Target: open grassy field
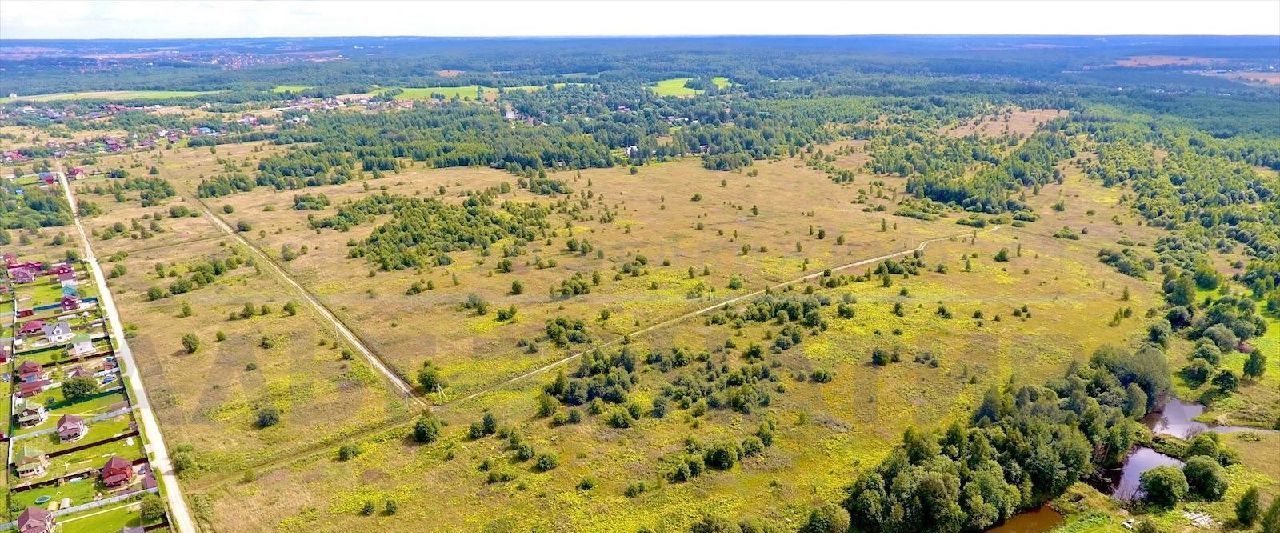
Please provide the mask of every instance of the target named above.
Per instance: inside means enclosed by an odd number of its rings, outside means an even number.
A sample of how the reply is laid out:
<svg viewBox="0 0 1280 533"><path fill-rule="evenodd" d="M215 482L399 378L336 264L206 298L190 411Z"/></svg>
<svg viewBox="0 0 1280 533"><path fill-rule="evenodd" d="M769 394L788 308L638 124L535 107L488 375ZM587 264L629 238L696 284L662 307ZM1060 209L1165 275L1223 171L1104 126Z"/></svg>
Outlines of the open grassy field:
<svg viewBox="0 0 1280 533"><path fill-rule="evenodd" d="M1123 343L1144 328L1143 313L1158 304L1155 284L1123 276L1096 261L1097 249L1125 238L1149 243L1156 230L1135 223L1115 191L1087 182L1068 164L1065 184L1048 186L1029 200L1045 218L1027 226L975 232L946 218L930 222L889 215L904 182L887 176L840 186L794 158L756 164L757 175L710 172L690 160L645 166L634 176L622 168L554 174L587 200L583 215L553 223L552 243L532 242L507 273L495 270L497 258L456 251L451 266L383 273L346 253L346 241L365 237L375 224L360 225L347 232L309 229L307 217L331 213L292 210L294 192L255 191L207 201L226 222L248 221L250 242L271 255L400 372L411 376L426 360L438 366L448 387L432 396L446 425L443 442L424 447L406 444L403 424L356 440L362 453L351 461L336 461L336 444L289 460L241 481L214 476L189 482L215 530L396 528L430 519L471 529L552 528L552 517L535 511L552 501L563 510L556 524L569 530L630 531L642 526L662 530L682 527L705 511L765 516L795 523L816 502L833 500L855 470L880 460L907 425L936 426L966 417L986 387L1013 379L1035 381L1054 375L1103 343ZM916 247L924 240L939 238L923 250L930 271L883 286L876 280L829 288L810 284L817 294L857 301L852 320L824 309L828 329L775 358L784 376L767 411L750 414L677 410L663 419L642 418L632 430L610 429L599 416L556 429L535 415L535 395L555 372L510 381L577 350L542 342L539 352L528 355L515 341L541 337L544 321L556 317L583 318L595 339L608 341L724 299L863 258ZM762 456L687 483L667 483L663 466L691 432L708 441L749 433L766 418L778 424L774 444ZM737 330L694 319L629 339L638 353L679 348L737 361L724 344L766 343L777 326L751 325ZM484 169L427 169L413 166L367 185L405 196L437 196L446 202L461 202L460 193L512 181L510 174ZM129 253L130 273L120 283L127 315L155 316L140 331L163 331L180 321L176 303L142 302L147 266L172 255L207 256L225 247L218 239ZM540 473L511 458L500 440L465 438L465 426L487 410L561 462L552 473ZM234 295L260 291L247 281L224 281L192 293L198 314L226 315L241 306ZM573 272L604 274L588 294L565 298L547 293ZM180 192L192 190L200 165L180 156L162 161ZM644 406L673 376L647 367L631 396ZM504 322L462 309L468 294L480 295L496 308L517 307L516 319ZM364 182L308 189L326 195L334 206L369 194ZM256 434L255 429L204 423L196 450L224 448L211 440L217 430ZM898 349L904 361L879 369L868 363L872 348ZM359 516L360 506L391 499L399 503L396 515ZM487 459L516 479L492 485L478 466ZM600 254L571 254L563 244L570 237L592 241ZM148 351L181 361L175 333ZM793 380L818 368L832 372L833 381L821 384ZM1090 230L1078 242L1052 237L1062 225ZM644 275L614 275L640 255L648 260ZM554 200L517 189L501 199L546 203ZM1135 317L1116 327L1107 322L1123 306ZM632 499L622 493L638 481L651 488ZM435 289L406 295L413 283L430 283ZM937 366L911 361L922 353L937 358ZM537 269L534 257L557 261L556 267ZM286 263L280 250L308 250ZM1005 263L992 260L1002 248L1014 257ZM621 504L634 510L624 515L604 512ZM514 279L525 285L522 295L509 294ZM1012 312L1026 305L1032 316L1018 319ZM170 380L174 370L144 369ZM576 488L585 477L594 480L590 491ZM427 487L456 486L446 493L420 490Z"/></svg>
<svg viewBox="0 0 1280 533"><path fill-rule="evenodd" d="M497 89L489 87L483 87L476 85L468 85L466 86L409 87L402 88L400 93L394 97L399 100L420 100L429 99L437 95L442 96L447 99L461 99L466 100L491 99L497 95Z"/></svg>
<svg viewBox="0 0 1280 533"><path fill-rule="evenodd" d="M1145 335L1148 311L1162 306L1158 280L1126 277L1097 260L1097 250L1127 242L1144 255L1163 231L1140 223L1121 198L1133 191L1102 187L1081 174L1088 151L1060 165L1064 178L1026 196L1039 221L974 229L957 224L954 210L931 222L892 214L906 197L906 179L869 174L864 140L824 145L837 167L856 171L854 183L838 184L797 157L757 161L745 172L712 172L692 158L638 166L548 173L572 189L570 196L544 196L513 186L496 200L548 207L548 231L505 258L499 252L513 241L493 242L493 253L453 251L452 264L386 272L348 250L393 216L383 215L345 231L311 227L344 204L381 193L461 204L467 192L516 184L514 175L489 168L434 169L410 163L384 177L288 192L262 187L223 198L196 199L196 184L230 166L252 171L260 158L285 149L261 143L112 155L99 158L96 169L125 168L140 174L154 164L177 194L145 208L131 191L120 201L104 191L105 177L76 182L77 195L103 211L86 219L105 271L120 270L110 282L169 444L194 460L182 479L201 523L215 531L401 530L428 523L469 530L678 531L708 512L798 525L814 505L838 500L854 474L882 460L908 426L935 428L966 419L988 388L1013 382L1041 383L1104 344L1127 344ZM612 354L624 344L637 354L694 353L696 368L742 369L751 345L770 347L785 330L772 321L737 323L687 315L770 287L779 298L821 297L851 306L849 315L832 305L818 309L824 327L800 335L798 345L762 356L774 376L767 405L744 410L672 406L664 418L647 414L652 401L690 372L639 363L629 397L644 411L626 430L610 426L617 407L583 415L582 423L554 424L538 413L537 395L559 372L577 369L577 355L595 345ZM445 425L439 443L414 445L408 427L417 412L300 300L300 295L214 223L249 227L240 234L347 325L383 361L411 381L424 362L435 366L446 385L439 391L420 391ZM676 483L667 474L691 438L702 444L741 439L771 425L772 446L730 468ZM1058 111L1009 109L943 128L945 135L1026 136ZM917 275L821 283L823 270L915 248L923 265ZM558 458L550 472L514 455L506 439L466 435L485 412L535 451ZM1246 463L1230 473L1234 479L1276 489L1263 463L1272 443L1241 442ZM557 318L582 320L594 344L558 346L546 338L545 324ZM170 290L207 261L245 261L191 290ZM1093 516L1068 516L1073 531L1107 531L1119 524L1119 509ZM1268 413L1276 374L1245 388L1237 399ZM62 253L48 228L25 248L50 257ZM556 291L577 273L590 282L589 292L568 297ZM330 204L317 210L295 210L296 194L324 195ZM893 351L901 360L882 367L870 363L873 350ZM874 263L833 272L833 277L869 275ZM260 428L258 415L270 408L280 422ZM1215 405L1230 422L1246 408ZM194 354L182 346L185 333L200 340ZM590 252L570 251L569 240L590 242ZM466 307L475 298L490 304L483 314ZM356 455L339 461L337 449L355 445ZM515 307L514 319L499 319L495 310ZM1179 345L1168 354L1176 366L1186 352ZM1265 350L1275 344L1271 334L1257 341ZM1079 239L1055 237L1064 226ZM780 287L810 273L817 278Z"/></svg>
<svg viewBox="0 0 1280 533"><path fill-rule="evenodd" d="M656 82L650 89L659 96L677 96L682 97L700 94L702 91L689 88L684 85L692 78L671 78Z"/></svg>

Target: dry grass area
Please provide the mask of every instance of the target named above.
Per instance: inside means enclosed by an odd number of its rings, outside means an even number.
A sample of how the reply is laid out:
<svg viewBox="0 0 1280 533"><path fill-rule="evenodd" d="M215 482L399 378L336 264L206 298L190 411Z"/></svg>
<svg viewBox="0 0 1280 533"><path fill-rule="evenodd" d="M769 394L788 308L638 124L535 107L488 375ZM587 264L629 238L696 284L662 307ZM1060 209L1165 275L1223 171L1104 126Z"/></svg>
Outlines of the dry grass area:
<svg viewBox="0 0 1280 533"><path fill-rule="evenodd" d="M358 359L344 359L342 352L346 347L321 321L303 307L292 317L283 308L296 299L277 280L249 265L229 271L207 286L152 302L146 294L149 287L167 287L176 277L159 278L154 264L183 277L194 262L232 256L229 241L218 239L176 246L159 247L132 253L120 262L128 273L109 282L131 336L130 342L171 447L192 444L202 468L217 473L238 472L247 466L338 434L351 432L373 422L404 414L406 408L389 393L378 375ZM265 429L255 427L257 410L270 405L281 412L281 424ZM183 348L181 336L191 333L201 341L194 355ZM230 319L243 311L247 303L258 310L253 317ZM192 316L182 316L184 303L192 309ZM335 420L335 411L346 415Z"/></svg>
<svg viewBox="0 0 1280 533"><path fill-rule="evenodd" d="M272 256L397 370L411 376L425 360L438 364L449 387L431 398L446 425L440 442L426 446L411 444L405 423L376 423L409 412L359 359L344 361L328 327L306 311L284 317L283 304L297 297L270 275L245 266L192 293L147 303L146 288L162 283L153 267L233 254L234 244L205 217L167 218L169 205L200 206L191 195L201 176L213 175L227 162L248 166L275 147L229 146L102 158L101 166L141 173L155 163L181 196L153 208L84 193L106 211L89 222L96 229L161 211L165 231L145 240L122 237L96 242L101 256L127 251L127 275L111 281L126 320L137 329L133 344L171 444L193 444L205 471L184 481L202 519L214 531L471 530L625 531L682 529L703 513L765 517L795 526L815 503L835 500L857 471L880 460L908 425L935 427L966 417L987 387L1013 380L1039 382L1105 343L1123 343L1145 330L1144 312L1159 305L1157 281L1128 278L1097 262L1096 251L1124 240L1143 250L1160 232L1139 223L1120 201L1123 192L1085 181L1075 160L1062 166L1067 179L1026 198L1042 219L1029 225L975 233L949 216L930 222L891 215L905 179L862 175L841 186L796 159L756 163L757 176L708 171L692 160L644 166L634 176L624 168L553 173L573 187L579 218L552 213L550 242L532 241L507 274L496 271L500 253L452 252L452 266L378 272L367 261L347 257L347 241L363 239L383 219L345 232L311 229L307 218L329 216L339 204L380 191L460 203L465 192L515 182L508 173L480 168L428 169L417 165L383 178L294 192L264 189L205 201L226 223L249 222L248 240ZM630 429L611 429L599 415L559 428L536 416L536 394L555 372L506 381L573 352L545 342L531 355L515 342L540 337L546 319L583 318L597 341L607 341L713 303L832 266L917 246L922 240L950 236L924 249L927 271L918 276L813 289L819 295L857 300L853 319L822 308L828 328L775 357L781 380L769 406L748 414L714 409L701 416L676 408L663 420L644 416ZM738 330L695 319L630 338L636 354L683 348L735 367L745 345L768 344L776 324L750 324ZM686 436L707 442L749 435L765 419L777 423L773 447L726 472L708 472L688 483L669 483L664 461L684 448ZM488 410L540 452L555 453L560 467L545 474L514 458L501 438L466 439L466 428ZM642 364L631 398L645 407L678 374ZM1017 132L1053 117L1028 111L969 125L980 134L1003 135L1005 124ZM547 293L574 272L602 274L590 293L565 299ZM505 323L461 308L469 293L481 296L495 308L518 307L516 319ZM283 423L263 431L252 426L254 409L269 404L282 409ZM860 142L839 146L838 167L861 169L867 157ZM320 211L296 211L293 196L325 194L334 205ZM902 362L872 367L868 353L876 347L900 350ZM498 199L552 204L557 200L516 189ZM267 315L228 321L247 302L271 307ZM189 330L205 341L196 355L182 352L178 338ZM601 252L579 255L565 250L569 238L587 239ZM486 460L515 479L491 484L479 466ZM642 276L614 275L641 254L649 261ZM831 370L834 379L822 384L792 378L815 369ZM339 442L355 443L362 453L347 462L336 459ZM1126 306L1133 316L1111 327L1112 315ZM414 282L433 283L434 290L405 294ZM1081 236L1075 241L1052 236L1064 226ZM638 481L650 488L633 498L623 493ZM937 367L913 361L925 352L937 358ZM190 302L196 316L180 318L182 301ZM398 513L381 513L385 500L397 501ZM552 268L536 269L535 257L558 262ZM307 251L284 263L281 250ZM364 502L374 502L379 512L363 517ZM524 284L523 294L509 294L514 279ZM734 275L744 280L740 289L728 288ZM706 289L700 298L688 294L701 283ZM1031 317L1013 316L1025 304ZM1005 248L1009 262L992 259ZM588 477L594 488L577 488Z"/></svg>
<svg viewBox="0 0 1280 533"><path fill-rule="evenodd" d="M1029 135L1046 122L1066 115L1066 111L1051 109L1031 109L1009 108L994 113L980 116L945 129L944 134L954 137L963 137L976 134L980 137L998 137L1008 135Z"/></svg>
<svg viewBox="0 0 1280 533"><path fill-rule="evenodd" d="M832 327L779 357L785 371L825 368L834 371L835 380L822 385L782 379L787 392L777 394L766 413L746 415L718 410L699 418L680 410L662 420L646 418L630 430L611 429L595 416L580 425L553 428L535 416L533 395L551 376L521 382L447 410L446 442L424 447L407 445L400 439L377 438L362 443L364 453L356 460L341 463L326 455L264 477L251 485L230 485L212 493L220 529L402 528L410 524L435 523L468 529L509 530L632 531L641 526L675 531L706 511L737 516L766 516L795 523L814 502L836 499L851 473L880 459L907 425L935 426L966 416L986 388L1011 378L1035 381L1060 371L1067 361L1082 358L1100 342L1123 342L1141 320L1114 329L1105 324L1119 305L1133 306L1137 316L1159 302L1150 285L1134 284L1130 302L1120 302L1120 292L1129 281L1097 264L1089 251L1063 250L1057 240L1021 232L982 233L975 243L958 240L930 246L925 258L948 265L949 274L930 273L882 287L875 282L817 291L837 297L847 292L858 298L856 319L839 319L829 308L824 314ZM704 441L741 437L767 416L780 423L773 448L729 472L711 472L690 483L664 482L661 460L681 449L688 434ZM486 408L524 434L536 449L556 452L562 465L551 474L531 472L527 463L512 463L500 439L465 440L464 426ZM768 326L753 326L740 331L693 322L632 340L638 354L675 347L715 352L727 338L737 343L760 342ZM633 395L643 405L672 377L649 367ZM870 348L897 345L906 355L903 361L880 369L868 364ZM395 498L401 511L393 516L361 517L357 512L365 500L380 501ZM489 485L477 465L486 458L517 475L515 481ZM1001 264L990 259L1001 248L1013 248L1023 243L1023 256ZM622 494L628 485L640 481L659 487L631 500ZM942 363L936 368L912 362L911 355L926 351L936 354ZM250 523L237 510L247 506L267 521ZM1023 322L1009 313L1024 304L1034 315ZM972 272L962 272L961 254L975 254ZM893 301L905 302L908 310L902 318L890 313ZM944 320L934 312L941 301L956 317ZM597 482L589 492L574 488L586 476ZM982 309L987 320L969 318ZM448 486L450 491L422 490Z"/></svg>
<svg viewBox="0 0 1280 533"><path fill-rule="evenodd" d="M452 266L366 275L372 267L364 260L347 258L347 240L363 238L374 225L361 226L348 233L310 230L306 217L327 214L292 210L292 192L256 191L224 199L236 212L225 219L252 221L256 246L276 254L284 247L308 247L307 253L287 264L290 271L402 371L410 375L427 359L440 366L451 385L446 400L501 381L560 357L553 349L526 356L515 342L538 337L546 320L561 316L592 319L608 308L610 320L591 324L600 339L609 339L706 305L707 299L687 296L699 282L708 287L707 297L722 298L846 262L916 246L923 239L939 236L938 230L911 219L893 220L898 229L883 233L878 230L885 213L864 212L865 205L851 203L857 190L831 183L825 176L790 161L760 164L758 178L706 171L693 160L646 167L633 177L623 167L555 175L577 190L592 194L590 212L598 214L606 208L617 213L613 222L580 221L568 228L557 218L551 244L533 242L508 275L494 272L498 256L484 257L475 252L455 253ZM507 173L485 169L410 170L369 184L393 193L428 196L445 185L447 201L461 201L459 193L512 181ZM548 296L548 290L577 271L589 276L594 271L602 272L602 281L590 294L566 298ZM478 294L498 308L516 305L517 320L500 324L492 312L482 317L461 309L468 294ZM307 190L327 195L335 204L365 195L364 182ZM613 280L622 265L640 255L648 259L648 275ZM589 239L602 254L581 256L567 251L564 243L570 238ZM437 289L411 296L404 293L415 282L431 282ZM531 263L535 257L558 261L558 267L539 270ZM520 191L509 197L519 201L548 201ZM742 290L727 289L731 275L744 279ZM523 295L508 294L514 279L524 284ZM827 232L824 240L810 234L810 228ZM698 272L693 280L686 274L690 267Z"/></svg>
<svg viewBox="0 0 1280 533"><path fill-rule="evenodd" d="M930 272L883 287L875 281L816 291L839 300L845 292L857 299L855 319L841 319L826 307L827 331L778 356L784 389L765 411L747 415L716 409L699 418L679 409L664 419L643 418L630 430L609 429L599 417L556 429L535 416L534 395L553 373L519 380L439 411L447 424L443 441L426 447L407 443L403 427L357 441L363 453L351 461L336 461L336 446L258 475L253 481L195 485L217 531L401 529L416 523L475 530L633 531L641 525L659 530L681 529L705 510L736 516L763 516L796 523L813 503L834 500L855 471L880 459L907 425L936 426L966 416L986 387L1012 379L1041 380L1105 342L1120 343L1144 327L1141 315L1159 303L1155 284L1122 276L1096 261L1096 250L1119 239L1150 240L1152 233L1117 203L1120 193L1086 182L1069 166L1066 181L1028 199L1044 217L1034 224L935 243L924 252L928 265L946 264L948 274ZM436 401L448 403L566 354L545 342L537 355L524 354L514 342L538 337L545 319L560 316L585 318L598 340L609 340L711 302L834 265L908 248L927 238L971 233L948 217L930 223L874 211L875 204L891 208L903 180L881 177L885 186L838 185L796 160L758 163L759 176L704 171L693 160L642 167L636 176L616 168L557 174L580 194L590 191L587 213L615 212L613 222L557 220L552 244L532 243L509 274L495 273L496 256L454 252L453 266L374 274L363 260L346 258L346 241L367 235L372 223L346 233L308 228L307 213L292 210L293 193L259 190L209 202L234 206L228 221L249 220L255 229L247 236L264 251L309 247L286 268L398 368L411 373L426 359L440 365L449 387ZM740 466L680 484L664 482L662 460L683 448L687 434L706 442L749 434L765 417L779 422L774 446ZM396 194L430 196L444 185L446 201L460 201L459 193L512 181L511 175L485 169L414 169L366 183ZM693 320L631 339L638 353L681 347L720 356L724 341L764 343L770 324L736 330ZM466 440L464 428L486 409L520 432L537 450L557 453L560 468L545 474L513 460L500 439ZM602 271L603 282L589 294L566 299L551 298L547 289L574 272ZM468 293L480 294L496 308L517 305L517 320L507 324L460 308ZM674 375L644 368L631 397L645 406ZM368 194L362 182L305 190L325 194L336 204ZM649 258L648 274L613 280L614 271L637 254ZM868 362L873 347L898 347L904 361L879 369ZM512 482L490 484L478 466L485 458L516 475ZM793 381L790 372L829 369L836 378L825 384ZM570 236L590 240L604 254L573 255L563 249ZM397 501L396 515L360 516L365 501ZM1051 237L1061 226L1089 229L1078 242ZM1121 307L1132 307L1134 317L1113 328L1110 317ZM622 494L628 486L641 480L653 488L633 499ZM912 362L912 355L928 351L939 358L938 367ZM430 280L436 290L406 296L412 282ZM699 281L716 290L701 299L685 294ZM535 256L558 261L558 267L539 270L528 264ZM519 190L500 199L548 202ZM513 279L524 282L524 295L507 294ZM1006 264L991 260L1001 248L1014 256ZM1011 313L1025 304L1033 315L1024 321ZM729 277L743 277L744 289L728 290ZM575 488L586 476L596 480L592 490ZM838 164L859 167L857 151ZM894 301L904 303L904 317L891 313ZM937 316L939 304L951 310L953 319ZM612 311L607 321L597 320L601 308ZM872 201L854 204L861 191Z"/></svg>

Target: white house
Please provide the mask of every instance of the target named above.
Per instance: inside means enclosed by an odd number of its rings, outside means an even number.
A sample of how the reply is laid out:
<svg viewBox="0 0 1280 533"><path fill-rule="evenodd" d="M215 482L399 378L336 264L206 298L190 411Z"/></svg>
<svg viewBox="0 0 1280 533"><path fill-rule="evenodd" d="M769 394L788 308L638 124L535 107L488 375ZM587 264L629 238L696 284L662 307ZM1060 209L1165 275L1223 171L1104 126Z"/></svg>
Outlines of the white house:
<svg viewBox="0 0 1280 533"><path fill-rule="evenodd" d="M52 325L44 325L43 330L48 342L58 344L69 342L73 337L73 335L70 324L64 320Z"/></svg>
<svg viewBox="0 0 1280 533"><path fill-rule="evenodd" d="M91 355L96 352L90 336L82 333L74 336L71 340L72 344L68 350L68 354L72 357L77 357Z"/></svg>

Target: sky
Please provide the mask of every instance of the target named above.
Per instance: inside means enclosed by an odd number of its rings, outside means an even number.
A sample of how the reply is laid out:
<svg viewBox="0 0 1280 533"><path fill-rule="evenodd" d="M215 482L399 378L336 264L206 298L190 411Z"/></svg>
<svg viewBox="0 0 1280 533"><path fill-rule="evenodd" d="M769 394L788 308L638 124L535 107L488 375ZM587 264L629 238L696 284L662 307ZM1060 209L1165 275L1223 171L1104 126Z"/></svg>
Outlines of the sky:
<svg viewBox="0 0 1280 533"><path fill-rule="evenodd" d="M647 1L625 0L523 0L441 1L227 0L207 1L115 0L0 0L0 40L44 38L179 38L343 36L523 36L963 34L1147 34L1280 35L1280 0L976 0L864 0L842 1L723 0Z"/></svg>

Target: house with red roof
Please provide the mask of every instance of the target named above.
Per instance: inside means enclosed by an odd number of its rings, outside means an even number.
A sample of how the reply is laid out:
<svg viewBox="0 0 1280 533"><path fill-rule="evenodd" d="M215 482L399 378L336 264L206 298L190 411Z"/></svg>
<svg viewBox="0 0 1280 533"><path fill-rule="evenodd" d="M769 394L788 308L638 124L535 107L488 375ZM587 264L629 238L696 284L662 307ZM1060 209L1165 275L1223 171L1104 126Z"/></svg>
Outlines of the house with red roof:
<svg viewBox="0 0 1280 533"><path fill-rule="evenodd" d="M66 274L74 274L75 271L73 266L69 263L63 262L64 263L59 263L52 268L51 274L59 275Z"/></svg>
<svg viewBox="0 0 1280 533"><path fill-rule="evenodd" d="M47 389L52 384L51 380L44 379L36 381L20 383L16 395L20 398L26 398L34 396Z"/></svg>
<svg viewBox="0 0 1280 533"><path fill-rule="evenodd" d="M17 368L18 377L20 382L33 382L43 379L44 375L42 365L32 360L24 360Z"/></svg>
<svg viewBox="0 0 1280 533"><path fill-rule="evenodd" d="M65 312L75 311L79 309L81 304L79 297L72 295L63 295L61 302L61 309Z"/></svg>
<svg viewBox="0 0 1280 533"><path fill-rule="evenodd" d="M25 336L34 335L42 332L45 324L44 324L43 320L35 320L29 321L20 325L17 334L20 336Z"/></svg>
<svg viewBox="0 0 1280 533"><path fill-rule="evenodd" d="M73 167L68 174L69 178L73 180L85 177L86 176L86 172L83 168L79 167Z"/></svg>
<svg viewBox="0 0 1280 533"><path fill-rule="evenodd" d="M61 443L67 443L82 439L87 432L87 424L83 418L75 415L65 415L59 419L56 430Z"/></svg>
<svg viewBox="0 0 1280 533"><path fill-rule="evenodd" d="M54 518L53 513L39 507L31 506L25 509L18 517L16 523L17 533L50 533L54 528Z"/></svg>
<svg viewBox="0 0 1280 533"><path fill-rule="evenodd" d="M16 283L29 283L34 282L36 278L36 274L32 269L24 267L9 268L9 277Z"/></svg>
<svg viewBox="0 0 1280 533"><path fill-rule="evenodd" d="M132 481L134 473L133 468L131 463L123 458L118 456L113 456L107 462L101 470L102 481L108 488L116 488L124 486Z"/></svg>

